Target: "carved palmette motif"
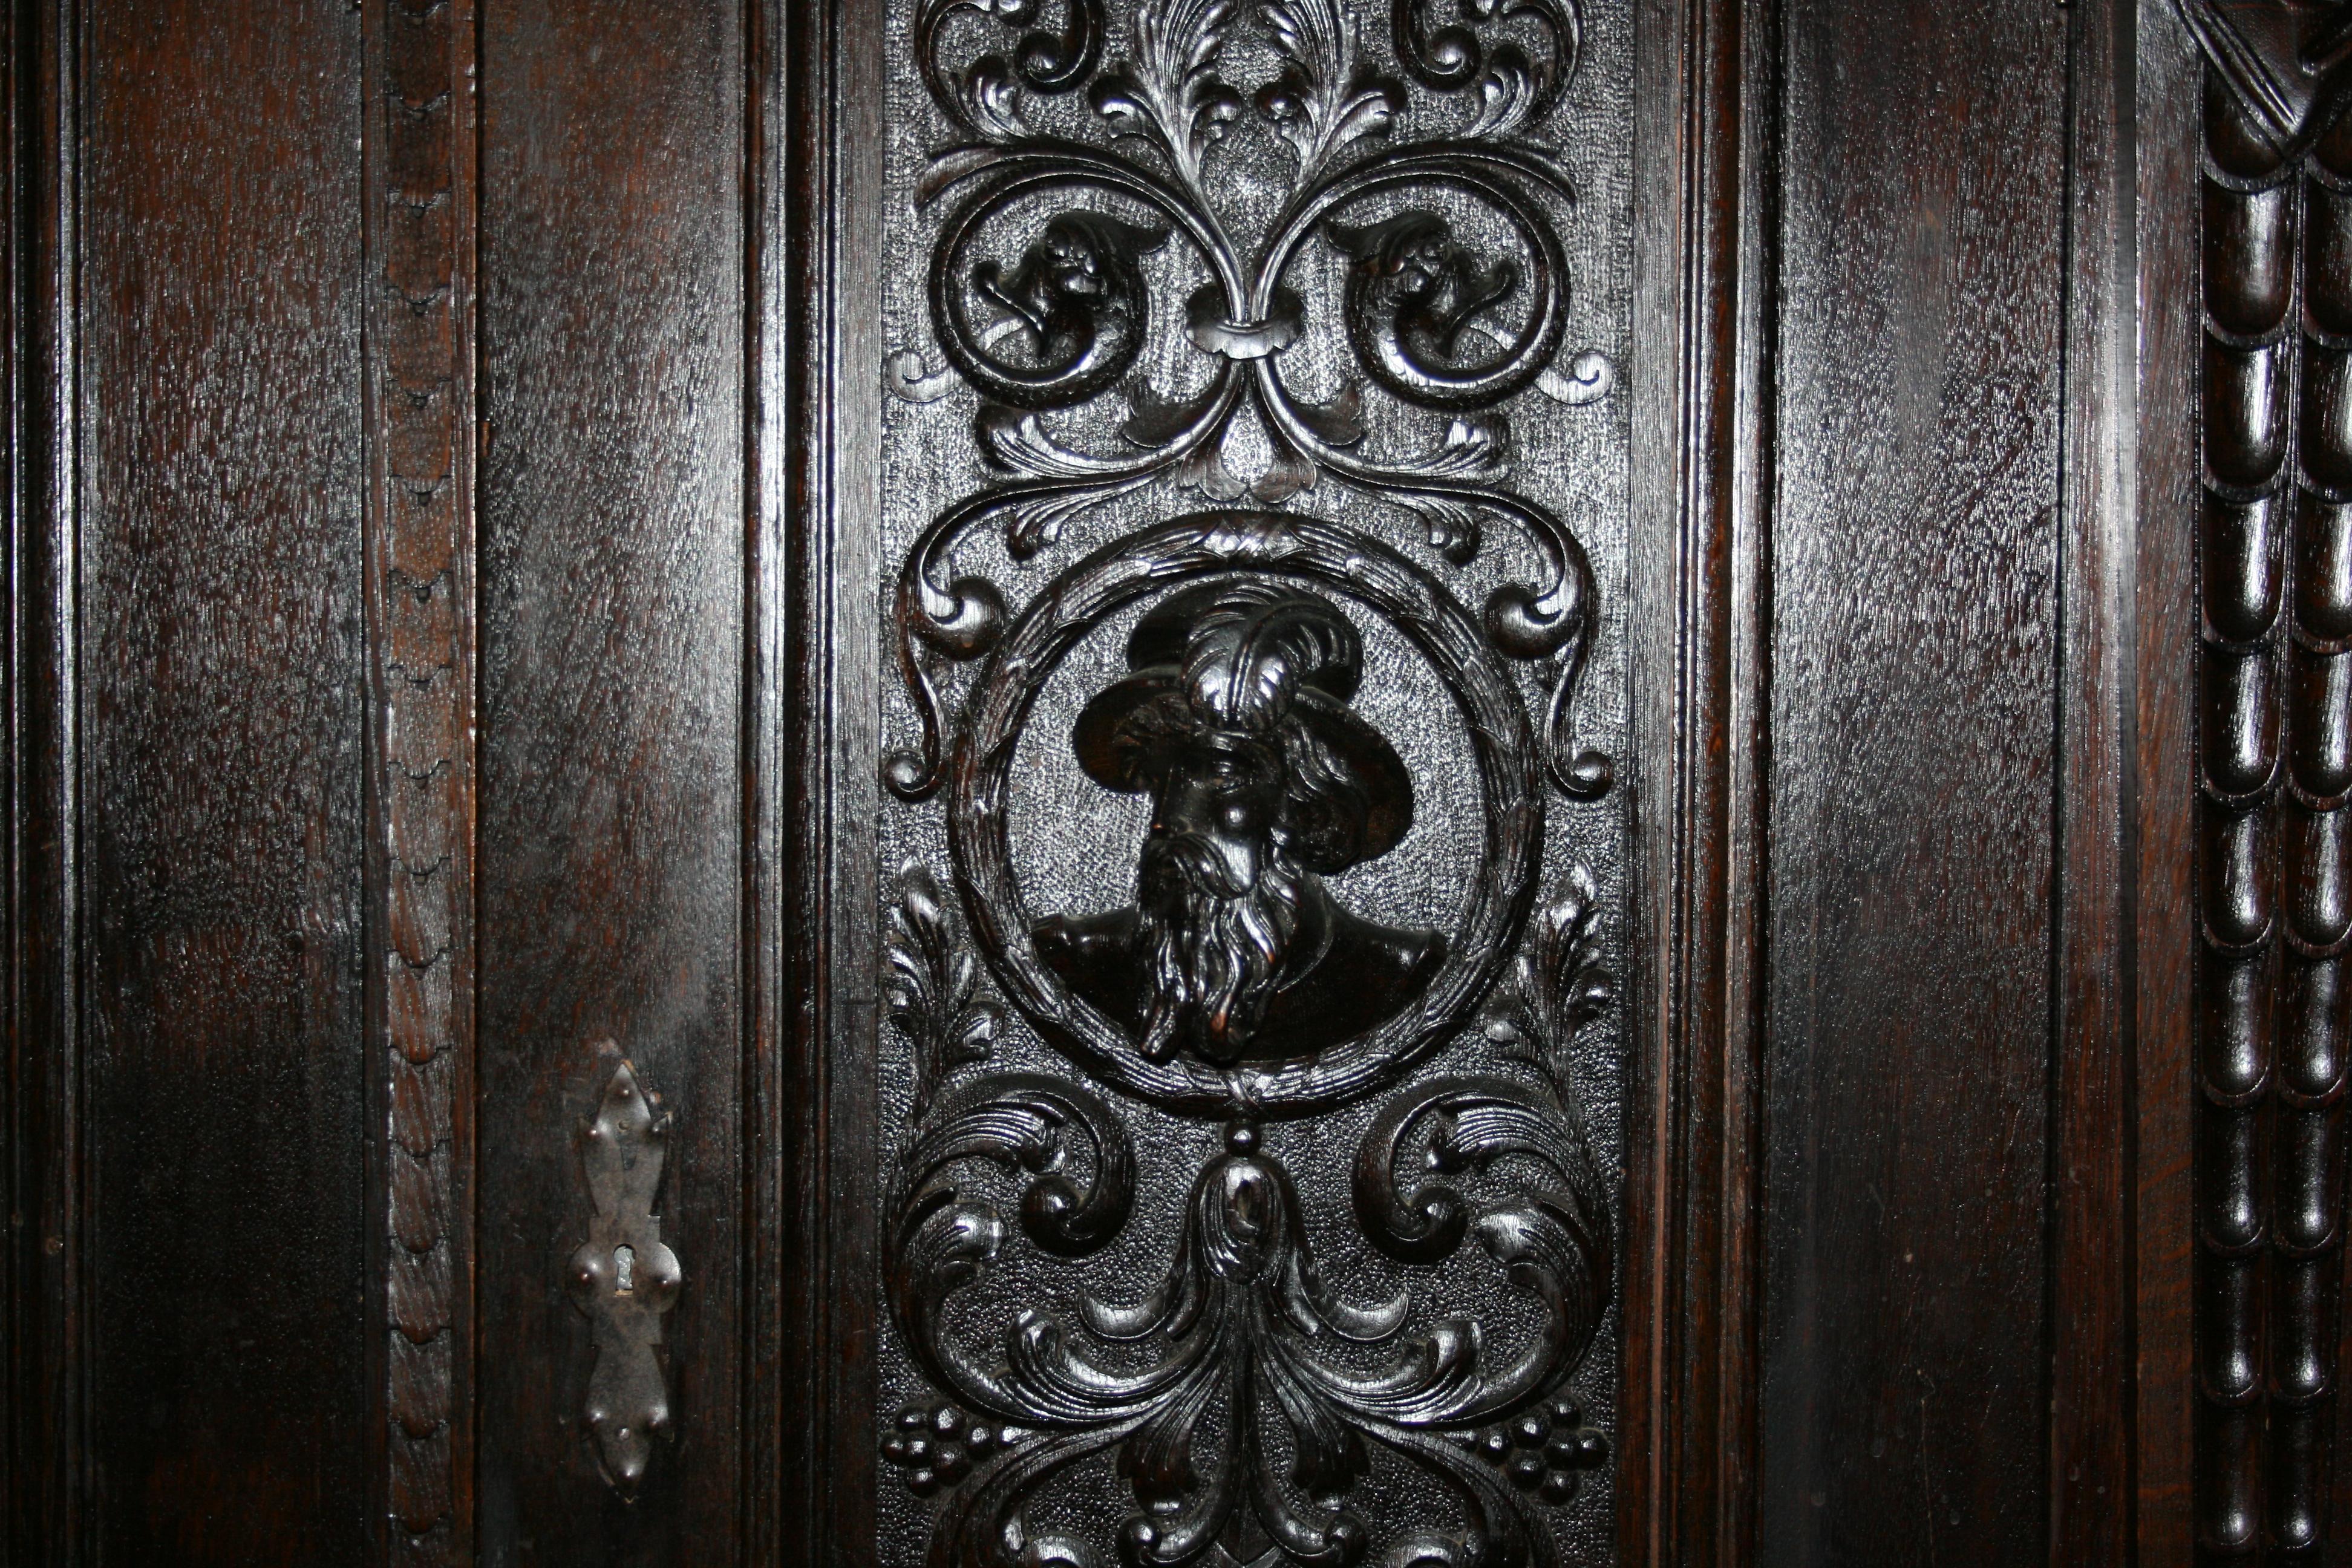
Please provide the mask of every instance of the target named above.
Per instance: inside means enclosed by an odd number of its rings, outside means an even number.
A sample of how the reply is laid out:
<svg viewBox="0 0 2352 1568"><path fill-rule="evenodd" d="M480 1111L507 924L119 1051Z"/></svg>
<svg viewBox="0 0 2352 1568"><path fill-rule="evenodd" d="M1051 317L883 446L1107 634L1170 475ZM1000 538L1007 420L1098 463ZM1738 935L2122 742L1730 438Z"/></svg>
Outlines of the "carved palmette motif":
<svg viewBox="0 0 2352 1568"><path fill-rule="evenodd" d="M912 403L976 393L975 440L998 479L932 514L907 548L891 595L896 656L915 731L883 779L908 809L938 799L953 891L919 859L901 868L884 921L887 1022L907 1061L911 1121L891 1174L885 1245L888 1317L921 1391L884 1422L882 1458L921 1504L934 1568L1554 1563L1561 1559L1550 1517L1610 1449L1568 1390L1612 1300L1612 1205L1577 1105L1570 1046L1610 1004L1592 882L1580 869L1541 911L1547 796L1598 798L1612 763L1580 741L1574 706L1596 626L1594 569L1562 518L1511 487L1510 399L1594 404L1615 378L1601 354L1565 353L1570 264L1557 225L1574 199L1561 155L1535 136L1577 68L1582 21L1570 0L1397 0L1369 25L1341 0L915 1L905 37L943 130L915 193L936 221L924 297L929 341L890 356L887 384ZM1031 915L1010 824L1024 737L1074 648L1129 616L1124 668L1091 690L1066 742L1093 784L1152 803L1130 905L1097 914ZM1402 841L1423 784L1356 700L1372 623L1431 672L1459 716L1480 839L1457 920L1442 931L1395 927L1360 914L1329 881ZM1352 365L1338 393L1302 396L1285 359L1317 325L1296 275L1309 254L1345 268L1333 321ZM1478 558L1489 526L1511 529L1537 570L1466 608L1446 579ZM1324 1273L1318 1177L1387 1283L1340 1287ZM1287 193L1245 224L1229 198L1241 137L1282 169ZM1045 569L1024 605L957 559L990 526L1014 562ZM1068 563L1052 560L1067 524L1120 500L1147 515ZM1339 1158L1309 1171L1283 1131L1361 1107ZM1172 328L1207 368L1192 392L1153 384L1148 347ZM1144 1246L1148 1267L1026 1274L1017 1300L991 1285L1015 1256L1091 1266ZM1231 81L1229 46L1248 27L1275 63L1270 76ZM1244 420L1272 446L1272 462L1246 477L1226 450ZM1147 1183L1177 1202L1172 1228L1130 1236ZM1064 1068L1039 1071L1001 1051L1016 1019ZM1417 520L1434 563L1368 525L1337 517ZM1139 1113L1201 1133L1139 1142ZM1171 247L1206 281L1167 289Z"/></svg>
<svg viewBox="0 0 2352 1568"><path fill-rule="evenodd" d="M2344 1259L2343 1110L2352 1007L2346 970L2352 932L2352 132L2332 115L2343 38L2335 6L2215 7L2183 7L2211 56L2205 106L2203 479L2199 729L2200 894L2196 1158L2197 1530L2201 1560L2321 1561L2327 1549Z"/></svg>

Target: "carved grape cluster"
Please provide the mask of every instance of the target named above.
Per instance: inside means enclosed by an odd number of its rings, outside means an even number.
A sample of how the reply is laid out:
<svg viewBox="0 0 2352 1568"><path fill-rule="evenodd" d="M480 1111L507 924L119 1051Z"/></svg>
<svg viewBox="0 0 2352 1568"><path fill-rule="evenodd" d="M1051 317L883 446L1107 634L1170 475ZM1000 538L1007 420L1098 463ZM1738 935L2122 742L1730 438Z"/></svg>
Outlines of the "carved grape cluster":
<svg viewBox="0 0 2352 1568"><path fill-rule="evenodd" d="M1576 1497L1583 1473L1603 1467L1611 1453L1608 1439L1601 1431L1584 1425L1580 1405L1564 1397L1552 1402L1548 1408L1531 1410L1506 1423L1461 1434L1457 1441L1502 1469L1510 1485L1520 1490L1536 1492L1548 1505L1563 1506Z"/></svg>
<svg viewBox="0 0 2352 1568"><path fill-rule="evenodd" d="M970 1476L975 1465L1018 1444L1027 1435L1018 1427L997 1428L971 1420L953 1404L925 1405L916 1402L899 1411L893 1432L881 1444L882 1458L905 1471L906 1485L917 1497L929 1497L943 1489L953 1489Z"/></svg>
<svg viewBox="0 0 2352 1568"><path fill-rule="evenodd" d="M914 1130L892 1183L887 1286L892 1325L927 1393L881 1433L880 1453L929 1511L930 1562L975 1568L1269 1562L1558 1568L1561 1542L1542 1508L1569 1502L1611 1446L1557 1390L1587 1355L1612 1290L1610 1195L1574 1109L1569 1047L1607 998L1587 885L1550 914L1485 1032L1532 1072L1429 1079L1389 1100L1362 1139L1349 1184L1363 1237L1399 1266L1433 1269L1473 1249L1538 1310L1525 1346L1498 1356L1465 1317L1416 1314L1416 1284L1364 1304L1325 1282L1292 1174L1245 1119L1307 1116L1381 1094L1458 1039L1520 937L1544 858L1543 774L1576 800L1608 790L1610 759L1579 743L1571 706L1597 623L1598 579L1567 518L1515 488L1507 403L1531 388L1570 406L1605 395L1613 374L1598 352L1555 370L1568 321L1570 257L1558 223L1575 201L1563 154L1530 135L1557 103L1581 47L1577 0L915 0L909 44L952 134L920 181L920 205L944 204L924 286L932 336L950 364L933 375L912 347L887 362L889 390L917 404L967 387L990 481L934 514L903 552L892 600L898 668L922 735L887 763L885 784L907 803L943 791L961 923L937 881L910 868L891 919L890 1019L913 1054ZM1325 584L1391 626L1462 707L1484 798L1486 864L1423 1005L1311 1058L1205 1074L1142 1056L1116 1021L1080 1002L1027 942L1006 805L1040 686L1105 619L1181 583L1232 575ZM1094 1258L1127 1227L1139 1180L1127 1120L1080 1082L1034 1070L958 1074L988 1059L999 1022L963 942L975 945L1002 999L1087 1079L1190 1120L1241 1118L1198 1171L1159 1282L1139 1299L1040 1300L996 1333L952 1306L1015 1242L1064 1260ZM1417 515L1445 561L1468 567L1490 526L1512 527L1533 559L1472 609L1403 552L1292 500L1326 479L1335 489ZM1212 510L1151 523L1156 501L1021 605L960 555L980 528L1001 523L1007 554L1032 562L1082 512L1160 485L1197 490ZM1230 211L1245 174L1211 151L1251 119L1220 60L1253 11L1283 66L1258 107L1297 163L1274 214ZM1323 403L1285 379L1310 319L1295 282L1323 269L1318 245L1347 259L1348 379ZM1425 1474L1446 1518L1384 1520L1357 1493L1376 1462ZM1159 311L1204 356L1179 395L1139 372ZM1071 1536L1039 1534L1034 1511L1051 1489L1089 1504ZM1272 452L1254 478L1224 463L1225 439L1252 418ZM1180 298L1145 258L1167 247L1206 283ZM1051 124L1027 120L1024 99L1084 94ZM1435 125L1418 99L1459 95L1465 113ZM1387 13L1387 58L1361 49L1360 28ZM1077 439L1116 417L1128 404L1113 450ZM1453 226L1466 203L1503 249ZM1548 694L1532 724L1522 686Z"/></svg>

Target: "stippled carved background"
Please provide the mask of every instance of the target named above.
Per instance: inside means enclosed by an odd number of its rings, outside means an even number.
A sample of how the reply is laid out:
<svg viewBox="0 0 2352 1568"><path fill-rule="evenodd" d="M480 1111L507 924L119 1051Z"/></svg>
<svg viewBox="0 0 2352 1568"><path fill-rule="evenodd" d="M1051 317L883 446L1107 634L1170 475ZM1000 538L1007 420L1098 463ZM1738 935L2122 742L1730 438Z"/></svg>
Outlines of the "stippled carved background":
<svg viewBox="0 0 2352 1568"><path fill-rule="evenodd" d="M1195 0L1035 5L911 0L892 9L886 251L885 782L884 1170L884 1563L1298 1563L1610 1559L1622 1026L1612 997L1623 905L1625 354L1630 275L1630 6ZM1239 955L1268 964L1256 1025L1196 1008L1162 1039L1142 1016L1180 989L1119 944L1153 926L1146 840L1187 812L1203 744L1257 742L1294 786L1309 731L1341 757L1337 849L1285 816L1264 863L1297 858L1319 958L1284 946L1245 899L1225 905ZM1319 984L1343 1012L1384 958L1396 965L1358 1019L1322 1031L1282 994ZM1085 970L1076 930L1108 943L1110 983Z"/></svg>

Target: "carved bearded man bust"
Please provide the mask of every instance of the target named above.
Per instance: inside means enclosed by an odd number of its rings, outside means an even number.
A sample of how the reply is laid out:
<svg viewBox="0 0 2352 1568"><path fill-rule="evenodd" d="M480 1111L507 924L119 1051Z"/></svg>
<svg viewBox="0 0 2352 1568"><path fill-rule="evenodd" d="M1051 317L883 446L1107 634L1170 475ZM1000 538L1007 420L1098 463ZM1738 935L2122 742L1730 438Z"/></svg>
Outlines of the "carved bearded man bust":
<svg viewBox="0 0 2352 1568"><path fill-rule="evenodd" d="M1279 583L1224 579L1172 595L1143 617L1128 643L1129 675L1091 700L1076 724L1073 745L1087 773L1111 790L1150 795L1154 807L1133 905L1092 916L1047 918L1032 932L1039 954L1079 996L1129 1030L1141 1054L1159 1061L1186 1051L1216 1065L1307 1057L1382 1024L1422 993L1444 957L1444 940L1433 931L1396 929L1356 915L1335 900L1321 879L1388 853L1405 836L1412 818L1412 779L1391 744L1349 706L1361 676L1362 645L1355 626L1327 599Z"/></svg>

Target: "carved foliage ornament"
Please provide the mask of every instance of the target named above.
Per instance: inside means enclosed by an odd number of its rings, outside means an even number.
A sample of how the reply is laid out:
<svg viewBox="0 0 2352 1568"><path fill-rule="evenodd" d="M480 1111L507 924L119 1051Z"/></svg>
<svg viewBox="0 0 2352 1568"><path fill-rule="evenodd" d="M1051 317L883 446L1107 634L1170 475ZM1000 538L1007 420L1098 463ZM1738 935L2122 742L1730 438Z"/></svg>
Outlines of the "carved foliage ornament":
<svg viewBox="0 0 2352 1568"><path fill-rule="evenodd" d="M1467 121L1435 139L1391 142L1407 89L1362 58L1353 13L1336 0L1264 0L1255 8L1285 66L1255 97L1255 118L1293 156L1287 197L1261 238L1244 250L1219 198L1213 151L1250 110L1218 66L1242 10L1234 0L1148 0L1135 8L1129 59L1107 67L1101 0L1065 0L1066 27L1022 33L1010 58L994 51L953 67L947 52L959 16L976 13L1017 28L1038 21L1033 0L920 0L913 46L934 100L961 140L935 155L918 192L926 204L954 199L931 255L928 291L932 327L953 374L978 392L982 451L1008 478L940 513L908 551L898 587L898 656L923 731L919 746L891 760L886 781L905 800L926 799L944 780L943 665L982 658L1001 641L1009 613L994 584L950 570L954 545L974 527L999 521L1015 557L1034 557L1079 512L1155 482L1181 483L1216 502L1280 504L1327 479L1413 510L1456 564L1475 559L1490 518L1524 531L1542 562L1541 580L1498 588L1484 608L1487 635L1510 658L1552 664L1543 754L1559 788L1582 798L1606 790L1610 763L1573 742L1570 710L1593 630L1594 576L1581 543L1552 510L1507 488L1512 441L1498 405L1532 386L1570 404L1605 395L1615 373L1593 353L1555 368L1567 320L1569 266L1549 209L1572 207L1573 187L1556 153L1522 134L1555 104L1578 59L1580 21L1569 0L1396 0L1392 31L1396 61L1424 86L1474 99ZM1293 392L1281 363L1304 326L1301 299L1284 280L1318 243L1350 258L1345 326L1362 375L1407 405L1450 416L1419 451L1387 458L1367 452L1359 385L1317 404ZM1135 373L1151 310L1180 308L1189 340L1214 366L1199 393L1171 399ZM1050 437L1039 416L1114 395L1127 405L1118 453L1076 451ZM1519 254L1489 260L1474 253L1444 214L1421 205L1384 213L1385 199L1465 198L1502 222ZM1073 205L1046 219L1015 265L979 255L998 221L1043 199L1116 202L1124 215ZM1025 101L1084 88L1108 137L1087 142L1034 129ZM1151 300L1141 258L1169 244L1188 247L1212 280L1181 302ZM1255 409L1276 449L1272 468L1246 482L1224 465L1223 442L1244 404ZM901 395L926 401L951 384L908 350L891 359L889 383Z"/></svg>
<svg viewBox="0 0 2352 1568"><path fill-rule="evenodd" d="M1469 1315L1418 1313L1411 1284L1369 1304L1349 1300L1322 1279L1290 1172L1245 1111L1224 1121L1221 1149L1195 1176L1165 1274L1138 1300L1085 1290L1068 1307L1020 1310L992 1349L954 1329L954 1300L986 1276L1012 1239L1013 1224L960 1168L988 1162L1024 1182L1016 1225L1030 1247L1064 1260L1097 1257L1125 1229L1136 1198L1137 1158L1125 1121L1095 1092L1050 1074L998 1072L953 1087L917 1127L892 1207L888 1308L916 1366L942 1399L902 1410L883 1447L918 1496L945 1495L931 1538L933 1564L1098 1563L1098 1543L1031 1526L1039 1495L1085 1460L1108 1453L1133 1500L1115 1542L1125 1563L1357 1563L1378 1543L1387 1563L1437 1565L1555 1561L1551 1537L1531 1510L1574 1498L1581 1474L1607 1461L1608 1445L1561 1389L1590 1342L1608 1298L1612 1255L1606 1197L1572 1110L1551 1092L1501 1076L1449 1076L1422 1082L1383 1108L1359 1141L1349 1180L1352 1210L1367 1238L1395 1263L1433 1269L1454 1259L1470 1238L1537 1309L1537 1326L1514 1351ZM1385 1541L1347 1503L1380 1450L1428 1474L1462 1521L1390 1529ZM1483 1200L1463 1191L1500 1166L1517 1174ZM1574 931L1574 905L1546 914L1547 930ZM1550 1009L1526 1021L1545 1031L1564 1021ZM1530 1043L1551 1055L1568 1043L1547 1033ZM1607 991L1587 966L1588 999Z"/></svg>
<svg viewBox="0 0 2352 1568"><path fill-rule="evenodd" d="M1605 393L1612 373L1596 355L1559 371L1568 267L1550 214L1571 200L1559 159L1525 135L1557 101L1577 60L1580 19L1566 0L1399 0L1391 12L1392 58L1422 88L1465 100L1456 130L1393 142L1408 89L1370 63L1339 0L1264 0L1253 12L1282 64L1250 101L1221 75L1234 0L1144 0L1119 38L1089 0L919 0L910 38L930 94L958 139L932 159L919 198L946 202L927 292L945 373L904 352L888 367L900 395L929 401L959 379L980 394L979 441L1008 479L940 512L911 543L896 588L898 656L922 734L885 775L907 802L941 793L956 898L910 862L887 920L887 1016L912 1059L914 1120L889 1203L886 1291L897 1335L929 1392L898 1414L882 1456L929 1507L933 1568L1525 1564L1558 1560L1544 1509L1568 1501L1609 1447L1566 1391L1611 1298L1611 1203L1576 1112L1568 1051L1609 1001L1587 878L1538 915L1547 785L1582 798L1607 788L1609 762L1571 740L1570 706L1593 631L1593 574L1580 544L1550 510L1507 489L1507 400L1534 388L1574 405ZM1131 903L1033 917L1015 865L1008 822L1017 748L1049 679L1090 633L1139 608L1121 672L1089 696L1068 742L1096 784L1153 802ZM1444 931L1393 927L1353 910L1327 879L1390 852L1412 828L1416 783L1390 740L1353 702L1366 668L1360 616L1380 620L1435 675L1462 720L1484 840L1459 918ZM1217 1129L1160 1265L1131 1298L1102 1283L1013 1309L982 1286L1016 1244L1055 1260L1100 1259L1126 1231L1140 1181L1135 1137L1108 1094ZM1344 331L1361 378L1444 422L1424 450L1398 459L1368 456L1360 384L1318 405L1290 390L1281 363L1307 323L1287 275L1310 243L1348 258ZM1382 1095L1345 1172L1348 1207L1397 1281L1365 1301L1326 1282L1279 1127ZM1377 537L1286 508L1325 481L1417 512L1448 561L1467 564L1490 518L1524 531L1545 573L1466 609L1438 577ZM1192 488L1213 509L1128 531L1060 573L1016 614L994 583L952 572L958 541L998 521L1016 558L1036 557L1080 511L1156 483ZM1218 144L1245 122L1286 145L1293 175L1279 213L1247 249L1225 227ZM1172 307L1212 370L1202 391L1169 398L1135 374L1154 310ZM1042 416L1123 397L1122 453L1075 452L1048 434ZM1275 441L1272 468L1244 482L1222 459L1225 434L1246 405ZM987 1068L1012 1014L1078 1074ZM1212 280L1179 302L1155 299L1146 257L1184 245ZM1479 255L1424 192L1492 212L1517 254ZM1460 1310L1472 1240L1513 1313L1507 1331ZM1036 100L1080 93L1107 134L1086 141L1032 124ZM984 254L1018 220L1034 224L1017 260ZM1373 1475L1401 1478L1410 1507L1367 1502ZM1487 1065L1412 1079L1440 1054L1466 1050ZM1533 666L1544 719L1531 720L1518 669Z"/></svg>

